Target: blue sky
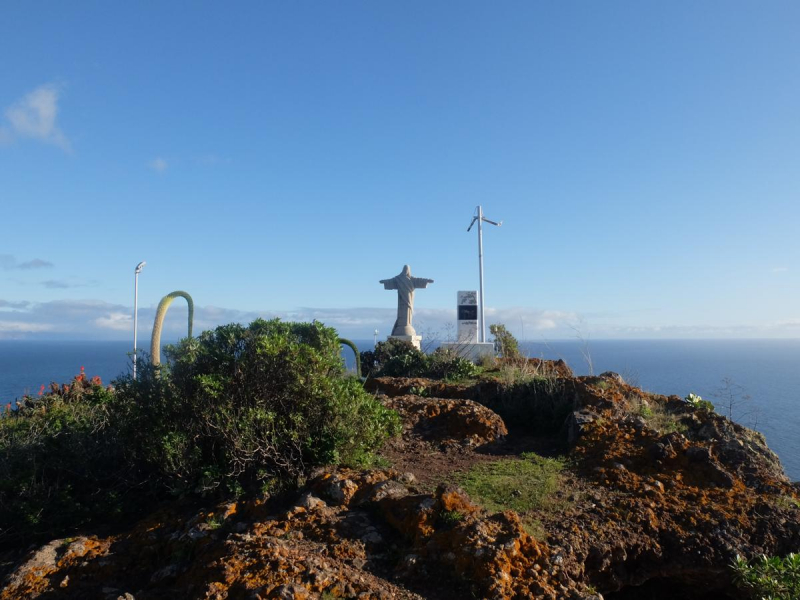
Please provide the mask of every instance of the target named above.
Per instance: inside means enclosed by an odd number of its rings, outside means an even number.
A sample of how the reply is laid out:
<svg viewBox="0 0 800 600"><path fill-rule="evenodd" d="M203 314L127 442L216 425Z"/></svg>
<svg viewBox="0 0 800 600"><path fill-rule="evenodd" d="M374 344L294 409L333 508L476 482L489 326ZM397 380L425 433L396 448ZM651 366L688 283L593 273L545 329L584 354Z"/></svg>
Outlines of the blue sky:
<svg viewBox="0 0 800 600"><path fill-rule="evenodd" d="M456 290L477 288L476 236L465 231L477 203L504 226L485 231L486 298L489 321L503 321L525 339L570 338L576 329L594 338L721 337L800 337L800 246L798 242L800 163L800 5L795 2L335 2L13 3L5 6L0 32L0 202L5 216L0 248L0 337L126 338L130 337L134 266L142 259L148 263L140 278L140 315L145 338L159 297L175 289L187 289L196 300L200 327L261 316L323 320L356 339L390 332L396 299L377 283L410 264L415 275L436 280L416 297L417 329L440 332L453 319ZM185 324L185 309L175 304L166 329L176 335Z"/></svg>

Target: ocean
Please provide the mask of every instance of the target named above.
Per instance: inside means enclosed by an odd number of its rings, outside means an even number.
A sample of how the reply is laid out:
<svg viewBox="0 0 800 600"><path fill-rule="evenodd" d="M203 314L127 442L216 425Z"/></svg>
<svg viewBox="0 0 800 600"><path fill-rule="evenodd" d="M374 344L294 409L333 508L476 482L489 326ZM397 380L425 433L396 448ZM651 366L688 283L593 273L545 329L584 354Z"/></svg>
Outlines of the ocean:
<svg viewBox="0 0 800 600"><path fill-rule="evenodd" d="M563 358L578 375L608 371L620 373L626 380L651 392L684 397L690 392L716 403L718 412L728 414L720 398L733 392L733 419L764 433L770 447L778 454L790 478L800 481L800 340L591 340L585 346L577 341L525 342L521 344L523 352L532 357L554 359ZM18 341L0 340L0 403L7 404L27 393L35 395L41 386L52 381L67 382L84 367L87 376L99 375L105 383L130 369L130 343L87 341ZM373 348L373 340L356 340L361 350ZM352 366L352 352L345 347L343 354L348 366Z"/></svg>

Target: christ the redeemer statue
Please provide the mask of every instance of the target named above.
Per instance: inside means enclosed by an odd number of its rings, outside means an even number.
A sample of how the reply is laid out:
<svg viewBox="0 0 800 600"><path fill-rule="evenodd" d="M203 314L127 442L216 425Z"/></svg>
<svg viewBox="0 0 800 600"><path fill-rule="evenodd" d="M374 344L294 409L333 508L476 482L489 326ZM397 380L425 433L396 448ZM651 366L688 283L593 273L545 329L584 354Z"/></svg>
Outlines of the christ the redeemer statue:
<svg viewBox="0 0 800 600"><path fill-rule="evenodd" d="M426 288L429 283L433 283L432 279L413 277L411 275L410 267L405 265L401 273L393 278L382 280L379 283L383 284L386 290L397 290L398 294L398 299L397 318L391 336L417 336L412 324L414 292L416 288Z"/></svg>

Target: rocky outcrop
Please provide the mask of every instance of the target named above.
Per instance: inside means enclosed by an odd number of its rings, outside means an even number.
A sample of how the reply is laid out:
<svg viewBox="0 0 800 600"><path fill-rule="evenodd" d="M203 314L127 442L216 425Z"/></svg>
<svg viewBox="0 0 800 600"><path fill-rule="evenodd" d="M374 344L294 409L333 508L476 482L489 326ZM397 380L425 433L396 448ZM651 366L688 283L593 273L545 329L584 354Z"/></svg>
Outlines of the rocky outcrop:
<svg viewBox="0 0 800 600"><path fill-rule="evenodd" d="M501 440L508 432L502 419L495 413L481 404L470 400L453 400L406 395L387 399L385 405L397 411L401 415L405 433L417 435L423 439L429 441L477 446Z"/></svg>
<svg viewBox="0 0 800 600"><path fill-rule="evenodd" d="M176 507L162 509L130 529L110 536L88 535L51 542L30 553L7 578L0 600L23 598L243 598L432 598L450 600L472 597L500 599L510 598L613 599L621 589L629 599L641 588L643 598L735 598L728 567L734 556L781 555L800 549L800 490L784 476L780 463L759 434L712 413L690 407L679 398L646 394L610 372L599 377L556 378L561 384L536 388L553 390L561 404L567 392L570 410L565 420L541 438L519 426L507 429L502 417L504 383L487 381L460 386L426 380L373 379L373 387L404 419L403 437L392 442L392 457L407 454L402 470L332 467L318 471L287 501L263 498L220 505L187 513ZM556 508L489 512L453 484L452 472L535 448L556 448L562 445L569 466L561 481ZM475 399L489 397L502 414L497 414ZM450 467L434 474L421 472L432 464ZM516 394L514 411L527 396ZM529 401L547 405L541 395Z"/></svg>

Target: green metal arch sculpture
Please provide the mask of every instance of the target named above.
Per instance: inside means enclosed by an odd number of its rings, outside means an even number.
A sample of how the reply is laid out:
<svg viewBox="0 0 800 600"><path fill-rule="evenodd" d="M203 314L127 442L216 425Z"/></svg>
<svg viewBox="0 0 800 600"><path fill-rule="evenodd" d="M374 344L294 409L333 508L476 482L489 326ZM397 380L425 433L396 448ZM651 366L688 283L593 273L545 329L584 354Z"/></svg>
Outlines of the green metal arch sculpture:
<svg viewBox="0 0 800 600"><path fill-rule="evenodd" d="M157 308L151 340L151 360L153 365L160 365L161 335L164 318L169 307L176 297L182 297L186 299L188 306L188 337L192 336L193 319L194 307L192 298L187 292L178 290L166 295L161 300Z"/></svg>
<svg viewBox="0 0 800 600"><path fill-rule="evenodd" d="M349 347L353 350L355 357L355 364L356 374L360 379L361 375L360 354L356 345L351 340L343 338L338 338L339 343L345 345Z"/></svg>

